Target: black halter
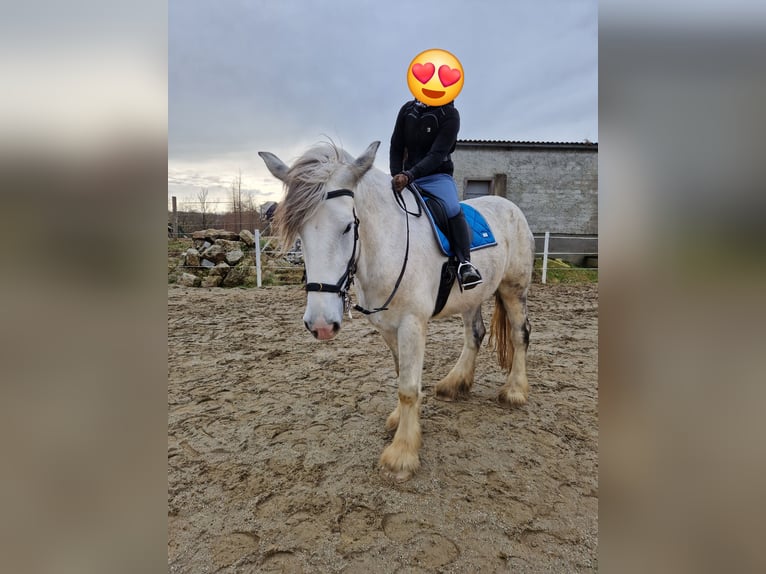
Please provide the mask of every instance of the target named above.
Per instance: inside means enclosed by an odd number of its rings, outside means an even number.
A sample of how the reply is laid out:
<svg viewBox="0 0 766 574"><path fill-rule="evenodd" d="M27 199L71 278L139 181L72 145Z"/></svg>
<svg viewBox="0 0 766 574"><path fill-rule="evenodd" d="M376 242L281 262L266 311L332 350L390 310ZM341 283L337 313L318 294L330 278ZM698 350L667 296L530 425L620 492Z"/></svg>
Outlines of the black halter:
<svg viewBox="0 0 766 574"><path fill-rule="evenodd" d="M356 253L359 236L358 230L360 222L354 208L353 212L354 218L354 241L352 253L347 264L345 271L336 284L307 282L305 288L307 292L319 292L336 293L344 299L344 311L349 311L351 302L348 292L353 282L356 270ZM405 255L402 268L391 293L382 306L369 310L364 308L357 304L352 308L367 315L388 309L387 305L391 302L398 289L407 266L410 240L409 215L414 215L418 217L423 213L421 207L418 203L418 213L408 212L400 195L394 191L394 195L398 204L403 210L407 219L407 234ZM330 199L342 196L348 196L354 199L354 191L347 189L339 189L328 192L325 199Z"/></svg>

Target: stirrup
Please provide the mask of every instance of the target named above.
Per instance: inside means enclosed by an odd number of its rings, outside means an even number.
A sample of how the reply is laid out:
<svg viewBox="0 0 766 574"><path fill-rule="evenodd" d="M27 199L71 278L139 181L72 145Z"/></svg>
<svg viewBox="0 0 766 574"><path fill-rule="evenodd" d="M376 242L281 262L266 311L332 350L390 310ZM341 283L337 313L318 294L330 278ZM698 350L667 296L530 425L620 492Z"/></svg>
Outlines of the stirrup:
<svg viewBox="0 0 766 574"><path fill-rule="evenodd" d="M457 272L461 288L465 290L470 290L483 282L482 278L477 268L471 262L463 262L459 264Z"/></svg>

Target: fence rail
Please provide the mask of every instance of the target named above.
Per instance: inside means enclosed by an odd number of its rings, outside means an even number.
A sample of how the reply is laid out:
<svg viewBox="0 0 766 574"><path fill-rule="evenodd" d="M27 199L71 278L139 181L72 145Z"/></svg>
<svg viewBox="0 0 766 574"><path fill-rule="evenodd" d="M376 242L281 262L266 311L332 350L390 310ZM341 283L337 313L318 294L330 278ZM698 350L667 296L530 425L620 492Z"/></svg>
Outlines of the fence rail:
<svg viewBox="0 0 766 574"><path fill-rule="evenodd" d="M557 257L585 260L598 257L597 238L591 237L556 235L556 236L548 232L534 236L543 242L542 254L538 254L536 258L541 260L541 280L543 284L547 283L550 259ZM252 261L256 269L256 283L258 287L263 287L264 271L264 254L272 261L267 264L267 270L283 275L287 272L302 270L303 262L303 254L300 248L285 252L278 247L276 237L263 233L256 227L253 232L257 249L252 250ZM563 240L589 241L597 249L585 250L566 250L554 251L550 249L552 239ZM554 272L583 271L583 267L556 267ZM598 272L598 266L586 265L587 269ZM196 268L202 269L211 266L201 265ZM283 260L285 264L279 265L278 260Z"/></svg>
<svg viewBox="0 0 766 574"><path fill-rule="evenodd" d="M547 281L548 262L551 256L557 256L582 257L583 259L591 257L598 257L598 249L589 251L561 251L555 252L549 250L551 235L550 231L541 236L536 236L536 239L542 238L544 242L542 260L542 272L541 281L544 285ZM597 238L589 237L575 236L557 235L554 239L585 241L593 242L597 248ZM557 271L574 270L578 268L557 268ZM591 268L598 271L598 267Z"/></svg>
<svg viewBox="0 0 766 574"><path fill-rule="evenodd" d="M543 240L542 269L542 283L547 283L548 265L549 259L556 257L568 257L579 258L598 257L597 249L586 251L553 251L549 250L551 239L564 240L572 240L590 242L597 247L597 238L569 235L556 234L554 238L550 231L536 236L534 238ZM264 236L256 229L254 233L256 240L256 245L260 245L261 238L266 239L264 244L255 254L257 270L257 286L262 287L261 253L267 253L274 255L281 253L278 248L273 248L272 244L275 238L270 236ZM271 270L294 270L302 261L302 250L284 252L285 259L294 261L291 266L270 266ZM557 268L555 272L582 270L576 267L569 268ZM594 270L598 272L598 267L590 267Z"/></svg>

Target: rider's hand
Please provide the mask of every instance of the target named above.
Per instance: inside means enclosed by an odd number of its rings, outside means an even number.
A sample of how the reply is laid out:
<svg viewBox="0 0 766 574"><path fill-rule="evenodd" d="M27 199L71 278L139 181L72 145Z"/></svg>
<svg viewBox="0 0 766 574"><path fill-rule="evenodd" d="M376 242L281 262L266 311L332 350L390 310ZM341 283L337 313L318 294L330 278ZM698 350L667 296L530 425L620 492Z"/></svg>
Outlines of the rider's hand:
<svg viewBox="0 0 766 574"><path fill-rule="evenodd" d="M410 181L409 177L403 173L399 173L394 176L392 180L392 185L393 189L397 192L401 192L404 188Z"/></svg>

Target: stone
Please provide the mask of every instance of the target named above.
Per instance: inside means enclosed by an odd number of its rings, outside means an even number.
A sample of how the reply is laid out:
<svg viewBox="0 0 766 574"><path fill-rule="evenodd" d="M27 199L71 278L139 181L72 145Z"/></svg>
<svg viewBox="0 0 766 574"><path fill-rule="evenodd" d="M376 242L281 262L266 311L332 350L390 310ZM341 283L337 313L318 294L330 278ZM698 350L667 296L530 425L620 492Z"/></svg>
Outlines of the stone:
<svg viewBox="0 0 766 574"><path fill-rule="evenodd" d="M200 254L197 250L193 248L189 248L186 252L184 260L184 265L188 267L200 267Z"/></svg>
<svg viewBox="0 0 766 574"><path fill-rule="evenodd" d="M201 253L202 257L211 261L215 263L220 263L226 259L226 250L220 245L214 244Z"/></svg>
<svg viewBox="0 0 766 574"><path fill-rule="evenodd" d="M238 233L232 231L211 229L206 231L205 238L210 240L215 241L220 239L234 241L239 239Z"/></svg>
<svg viewBox="0 0 766 574"><path fill-rule="evenodd" d="M230 269L223 281L223 287L232 287L241 285L244 281L248 274L249 266L243 265L239 265Z"/></svg>
<svg viewBox="0 0 766 574"><path fill-rule="evenodd" d="M205 239L193 239L194 247L201 252L206 249L213 244L212 241Z"/></svg>
<svg viewBox="0 0 766 574"><path fill-rule="evenodd" d="M178 284L189 287L195 287L199 286L201 282L200 278L195 275L188 273L182 273L178 281Z"/></svg>
<svg viewBox="0 0 766 574"><path fill-rule="evenodd" d="M253 233L248 230L241 230L239 236L240 240L245 243L249 247L253 247L255 244L255 237Z"/></svg>
<svg viewBox="0 0 766 574"><path fill-rule="evenodd" d="M202 259L201 262L201 266L204 268L210 269L214 268L214 263L206 259Z"/></svg>
<svg viewBox="0 0 766 574"><path fill-rule="evenodd" d="M240 250L234 250L227 252L225 257L228 264L233 266L240 262L244 257L244 253Z"/></svg>
<svg viewBox="0 0 766 574"><path fill-rule="evenodd" d="M205 288L216 287L220 285L223 280L222 276L216 275L211 275L201 280L201 287Z"/></svg>
<svg viewBox="0 0 766 574"><path fill-rule="evenodd" d="M211 242L217 239L235 240L239 240L239 234L235 232L231 231L210 228L199 231L192 232L192 239L197 240L207 240Z"/></svg>
<svg viewBox="0 0 766 574"><path fill-rule="evenodd" d="M218 276L225 277L229 271L230 267L226 262L221 262L214 266L209 272L209 276Z"/></svg>
<svg viewBox="0 0 766 574"><path fill-rule="evenodd" d="M224 239L217 239L214 243L219 246L223 248L227 252L237 250L244 251L245 247L244 243L240 241L232 241Z"/></svg>

